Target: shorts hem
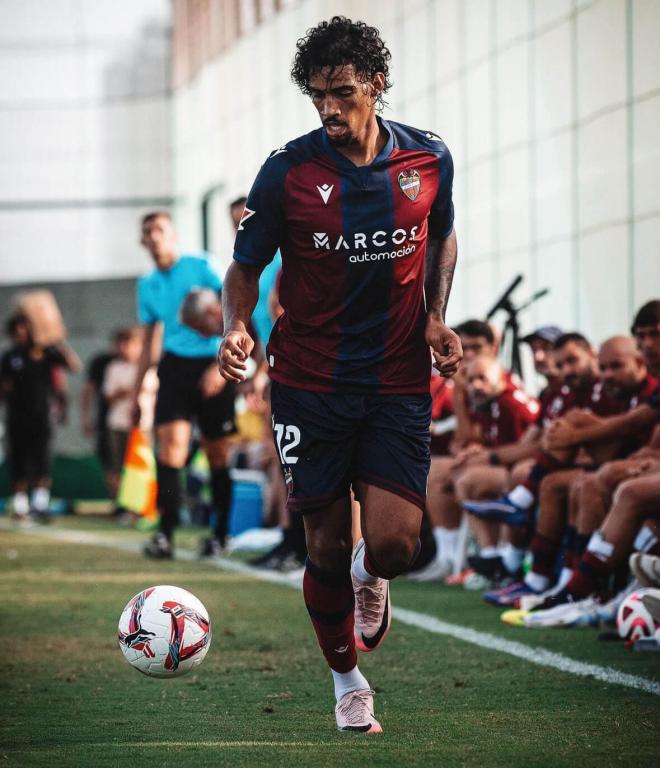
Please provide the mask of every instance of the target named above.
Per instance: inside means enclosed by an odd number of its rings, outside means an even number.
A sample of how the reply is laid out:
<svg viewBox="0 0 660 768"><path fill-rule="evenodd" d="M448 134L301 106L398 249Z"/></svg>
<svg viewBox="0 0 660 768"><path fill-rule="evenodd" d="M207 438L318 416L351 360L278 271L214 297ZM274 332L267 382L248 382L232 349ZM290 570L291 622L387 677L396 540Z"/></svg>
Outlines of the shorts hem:
<svg viewBox="0 0 660 768"><path fill-rule="evenodd" d="M381 477L361 472L356 479L365 482L366 484L375 486L392 493L410 502L419 508L424 511L426 507L426 495L423 496L399 484Z"/></svg>
<svg viewBox="0 0 660 768"><path fill-rule="evenodd" d="M316 497L299 498L291 497L287 500L287 511L305 514L332 503L348 493L348 488L344 489L339 489L334 493Z"/></svg>

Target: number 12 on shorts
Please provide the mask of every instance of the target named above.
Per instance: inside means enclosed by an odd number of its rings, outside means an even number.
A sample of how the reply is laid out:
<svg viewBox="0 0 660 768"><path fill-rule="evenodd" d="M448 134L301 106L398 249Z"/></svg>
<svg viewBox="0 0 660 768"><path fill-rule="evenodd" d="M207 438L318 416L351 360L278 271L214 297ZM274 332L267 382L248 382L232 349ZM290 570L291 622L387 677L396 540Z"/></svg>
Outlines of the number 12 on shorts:
<svg viewBox="0 0 660 768"><path fill-rule="evenodd" d="M275 435L277 448L282 465L297 464L299 457L290 453L299 445L301 438L300 429L294 425L287 425L275 423L273 418L273 430Z"/></svg>

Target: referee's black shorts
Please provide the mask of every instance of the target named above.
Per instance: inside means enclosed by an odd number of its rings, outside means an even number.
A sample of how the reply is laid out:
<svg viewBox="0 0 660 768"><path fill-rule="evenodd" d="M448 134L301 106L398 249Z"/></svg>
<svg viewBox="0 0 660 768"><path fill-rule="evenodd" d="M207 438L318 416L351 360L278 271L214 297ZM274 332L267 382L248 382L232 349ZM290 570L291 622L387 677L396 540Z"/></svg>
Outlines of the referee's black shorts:
<svg viewBox="0 0 660 768"><path fill-rule="evenodd" d="M220 393L208 398L203 397L200 387L202 376L209 366L216 364L215 358L186 358L166 352L158 365L159 387L156 404L155 419L156 426L177 420L184 420L197 423L204 438L211 440L220 438L236 432L234 403L236 394L236 389L234 383L228 382Z"/></svg>

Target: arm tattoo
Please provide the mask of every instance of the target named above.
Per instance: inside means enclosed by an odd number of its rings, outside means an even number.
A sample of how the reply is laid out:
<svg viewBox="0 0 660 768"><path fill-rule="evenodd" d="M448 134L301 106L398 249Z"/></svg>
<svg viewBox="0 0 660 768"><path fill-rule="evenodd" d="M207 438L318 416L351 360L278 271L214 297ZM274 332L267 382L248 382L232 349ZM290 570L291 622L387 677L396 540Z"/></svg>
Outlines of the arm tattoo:
<svg viewBox="0 0 660 768"><path fill-rule="evenodd" d="M442 241L434 239L429 239L427 247L427 274L425 285L427 312L444 322L445 312L451 289L454 271L457 259L457 245L455 233L453 232L448 238Z"/></svg>

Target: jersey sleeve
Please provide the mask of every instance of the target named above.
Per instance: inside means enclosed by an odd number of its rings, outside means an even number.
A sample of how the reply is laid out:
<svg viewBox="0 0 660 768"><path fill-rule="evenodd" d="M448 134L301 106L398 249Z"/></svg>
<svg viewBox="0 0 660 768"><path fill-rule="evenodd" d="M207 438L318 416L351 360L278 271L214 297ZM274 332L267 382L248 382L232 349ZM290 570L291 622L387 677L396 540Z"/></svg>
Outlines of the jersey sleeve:
<svg viewBox="0 0 660 768"><path fill-rule="evenodd" d="M147 286L144 280L139 280L137 287L137 311L139 322L143 324L150 325L156 323L158 319L148 300L148 291Z"/></svg>
<svg viewBox="0 0 660 768"><path fill-rule="evenodd" d="M234 259L240 263L255 266L264 266L272 261L282 242L284 229L284 184L288 167L280 154L270 157L261 168L249 193L234 245Z"/></svg>
<svg viewBox="0 0 660 768"><path fill-rule="evenodd" d="M454 175L453 162L450 152L446 150L439 158L439 178L438 191L429 215L429 236L442 240L446 239L452 232L454 219L454 209L452 197L453 173Z"/></svg>
<svg viewBox="0 0 660 768"><path fill-rule="evenodd" d="M68 368L67 360L59 349L53 346L45 348L45 355L51 367L56 366L60 366Z"/></svg>

